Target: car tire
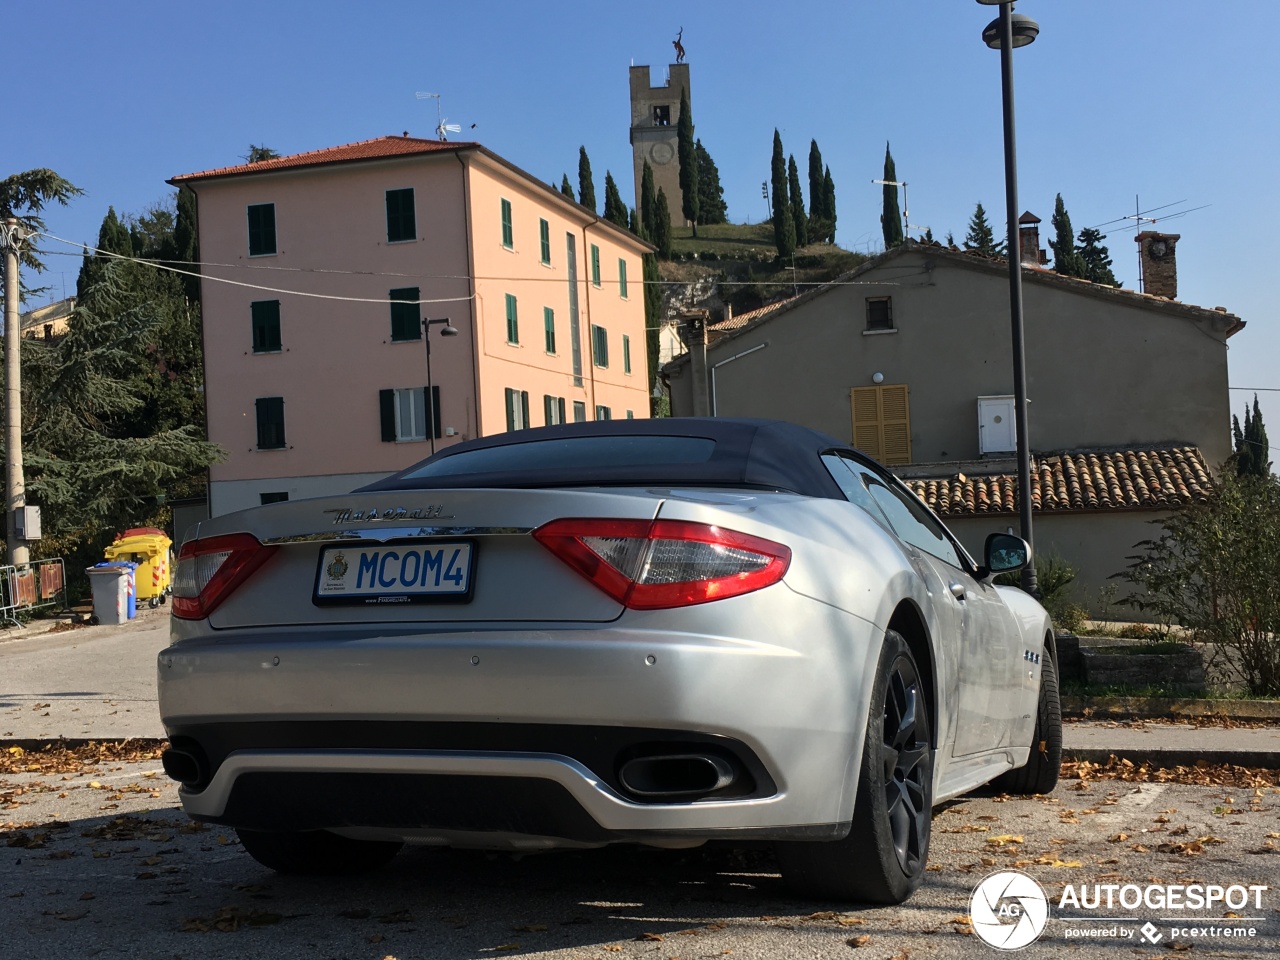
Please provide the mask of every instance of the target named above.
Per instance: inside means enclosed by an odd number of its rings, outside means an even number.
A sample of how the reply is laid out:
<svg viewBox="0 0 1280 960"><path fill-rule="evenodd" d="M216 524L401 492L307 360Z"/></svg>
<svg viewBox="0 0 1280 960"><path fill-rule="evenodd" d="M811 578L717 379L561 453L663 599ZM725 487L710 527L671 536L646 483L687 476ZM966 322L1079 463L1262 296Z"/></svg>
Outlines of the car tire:
<svg viewBox="0 0 1280 960"><path fill-rule="evenodd" d="M403 844L396 842L372 841L347 838L327 831L290 832L272 832L236 829L237 834L246 851L260 864L279 873L290 874L337 875L364 872L383 865L396 856Z"/></svg>
<svg viewBox="0 0 1280 960"><path fill-rule="evenodd" d="M842 840L821 842L786 842L777 844L777 853L784 880L799 894L833 900L894 904L907 900L919 885L925 872L931 830L933 760L925 689L909 647L899 633L888 631L880 654L867 724L851 830Z"/></svg>
<svg viewBox="0 0 1280 960"><path fill-rule="evenodd" d="M1042 673L1035 728L1028 762L1022 767L1008 771L997 778L993 785L1004 792L1022 795L1048 794L1056 787L1060 773L1062 757L1062 724L1060 698L1056 672L1051 655L1046 650L1042 655Z"/></svg>

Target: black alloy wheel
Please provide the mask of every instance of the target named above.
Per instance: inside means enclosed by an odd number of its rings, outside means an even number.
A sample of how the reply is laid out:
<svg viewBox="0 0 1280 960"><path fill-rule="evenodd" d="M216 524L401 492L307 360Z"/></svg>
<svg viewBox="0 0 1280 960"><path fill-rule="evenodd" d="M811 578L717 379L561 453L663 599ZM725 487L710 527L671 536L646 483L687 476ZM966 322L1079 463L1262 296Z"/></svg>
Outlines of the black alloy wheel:
<svg viewBox="0 0 1280 960"><path fill-rule="evenodd" d="M872 691L850 834L838 841L783 842L775 845L784 880L800 894L827 899L896 905L908 899L924 878L931 832L933 760L929 710L924 688L912 652L903 637L892 629L885 635Z"/></svg>

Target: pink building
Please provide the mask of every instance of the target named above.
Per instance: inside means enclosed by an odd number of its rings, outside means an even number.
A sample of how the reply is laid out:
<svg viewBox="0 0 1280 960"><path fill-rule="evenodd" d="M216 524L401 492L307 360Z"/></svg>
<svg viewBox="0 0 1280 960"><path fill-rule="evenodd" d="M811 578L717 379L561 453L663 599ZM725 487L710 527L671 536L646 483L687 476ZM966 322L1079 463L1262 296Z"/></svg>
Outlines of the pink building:
<svg viewBox="0 0 1280 960"><path fill-rule="evenodd" d="M648 416L649 401L641 256L653 248L476 143L452 143L394 136L249 164L179 176L168 182L192 188L198 196L208 432L229 456L210 470L209 508L212 516L276 500L345 492L390 473L462 439L566 421ZM458 335L442 338L443 324L430 324L431 388L429 393L422 324L445 319Z"/></svg>

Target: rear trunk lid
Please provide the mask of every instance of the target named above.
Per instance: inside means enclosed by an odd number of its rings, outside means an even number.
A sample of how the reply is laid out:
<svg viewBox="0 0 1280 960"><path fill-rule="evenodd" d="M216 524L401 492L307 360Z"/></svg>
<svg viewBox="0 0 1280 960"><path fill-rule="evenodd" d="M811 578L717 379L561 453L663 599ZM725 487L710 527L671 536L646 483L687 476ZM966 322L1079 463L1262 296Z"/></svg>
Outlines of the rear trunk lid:
<svg viewBox="0 0 1280 960"><path fill-rule="evenodd" d="M200 525L199 538L246 532L274 549L270 558L211 612L208 623L215 629L344 624L438 624L486 622L606 622L616 619L624 608L534 540L530 532L550 520L581 517L653 519L662 498L644 490L471 489L364 493L282 503L215 518Z"/></svg>

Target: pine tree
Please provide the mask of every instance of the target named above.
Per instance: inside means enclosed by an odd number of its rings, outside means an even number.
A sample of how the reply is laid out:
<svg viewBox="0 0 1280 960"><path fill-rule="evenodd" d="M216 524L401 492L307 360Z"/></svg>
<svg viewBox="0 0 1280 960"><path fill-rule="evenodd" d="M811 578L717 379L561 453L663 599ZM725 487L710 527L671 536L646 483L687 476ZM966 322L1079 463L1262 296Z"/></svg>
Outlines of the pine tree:
<svg viewBox="0 0 1280 960"><path fill-rule="evenodd" d="M578 192L579 202L594 213L596 209L596 198L590 161L584 146L580 146L579 165L578 170L579 188Z"/></svg>
<svg viewBox="0 0 1280 960"><path fill-rule="evenodd" d="M672 227L668 202L664 189L659 188L655 202L655 222L654 231L651 241L657 249L658 256L665 260L670 260L672 252Z"/></svg>
<svg viewBox="0 0 1280 960"><path fill-rule="evenodd" d="M829 166L824 169L823 184L823 203L825 219L825 223L828 228L827 242L834 244L836 235L837 214L835 190Z"/></svg>
<svg viewBox="0 0 1280 960"><path fill-rule="evenodd" d="M1075 277L1084 277L1086 273L1085 262L1075 248L1075 236L1060 192L1055 198L1055 207L1051 222L1056 236L1049 242L1054 254L1054 271L1060 274Z"/></svg>
<svg viewBox="0 0 1280 960"><path fill-rule="evenodd" d="M695 140L695 152L697 159L699 203L699 224L722 224L727 222L727 206L723 197L723 190L720 181L718 168L699 140Z"/></svg>
<svg viewBox="0 0 1280 960"><path fill-rule="evenodd" d="M883 188L883 209L881 220L885 249L889 250L902 244L904 237L903 226L898 203L898 193L897 186L886 184ZM896 168L889 149L889 144L887 141L884 165L883 181L897 181Z"/></svg>
<svg viewBox="0 0 1280 960"><path fill-rule="evenodd" d="M775 240L778 256L785 259L793 255L796 247L796 233L788 193L786 166L780 133L775 128L771 169L773 221Z"/></svg>
<svg viewBox="0 0 1280 960"><path fill-rule="evenodd" d="M257 145L251 144L248 155L243 158L248 163L257 163L267 160L280 158L280 154L273 149L264 145Z"/></svg>
<svg viewBox="0 0 1280 960"><path fill-rule="evenodd" d="M41 214L45 206L54 201L65 207L73 197L82 195L83 191L50 169L37 168L0 179L0 220L15 218L31 233L44 232L46 226ZM38 273L46 269L32 242L20 245L19 262L30 271ZM21 286L20 299L40 291ZM0 289L3 289L3 270L0 270Z"/></svg>
<svg viewBox="0 0 1280 960"><path fill-rule="evenodd" d="M987 219L986 213L981 203L978 203L969 224L968 232L963 243L963 249L973 252L985 257L994 258L1002 255L1000 246L996 243L992 229Z"/></svg>
<svg viewBox="0 0 1280 960"><path fill-rule="evenodd" d="M1237 475L1242 477L1247 476L1266 477L1270 475L1272 465L1269 459L1269 445L1266 432L1256 394L1255 393L1252 414L1246 405L1244 425L1242 429L1238 418L1233 415L1234 457Z"/></svg>
<svg viewBox="0 0 1280 960"><path fill-rule="evenodd" d="M628 208L621 198L616 184L609 171L606 171L605 190L604 219L614 223L626 229L629 225L628 216Z"/></svg>
<svg viewBox="0 0 1280 960"><path fill-rule="evenodd" d="M1094 228L1083 228L1078 235L1079 245L1077 252L1084 265L1084 278L1096 283L1112 286L1120 286L1112 270L1112 261L1107 247L1100 243L1106 237Z"/></svg>
<svg viewBox="0 0 1280 960"><path fill-rule="evenodd" d="M680 114L677 127L679 171L679 181L682 198L681 210L685 218L692 226L694 238L696 237L700 211L698 156L695 148L694 129L687 92L682 89L680 105Z"/></svg>
<svg viewBox="0 0 1280 960"><path fill-rule="evenodd" d="M824 205L825 196L823 186L823 166L821 154L815 138L811 143L808 161L809 207L808 216L810 221L823 222L827 219L827 212ZM820 239L817 235L810 239Z"/></svg>
<svg viewBox="0 0 1280 960"><path fill-rule="evenodd" d="M805 210L803 197L799 180L798 168L793 154L788 157L788 191L790 207L796 235L796 242L798 247L807 246L810 241L809 236L807 216Z"/></svg>
<svg viewBox="0 0 1280 960"><path fill-rule="evenodd" d="M638 212L641 225L641 238L652 240L656 225L656 197L652 167L647 159L643 162L640 197L640 207Z"/></svg>
<svg viewBox="0 0 1280 960"><path fill-rule="evenodd" d="M562 194L571 200L575 200L574 192L566 173L563 175L562 182L559 189Z"/></svg>

